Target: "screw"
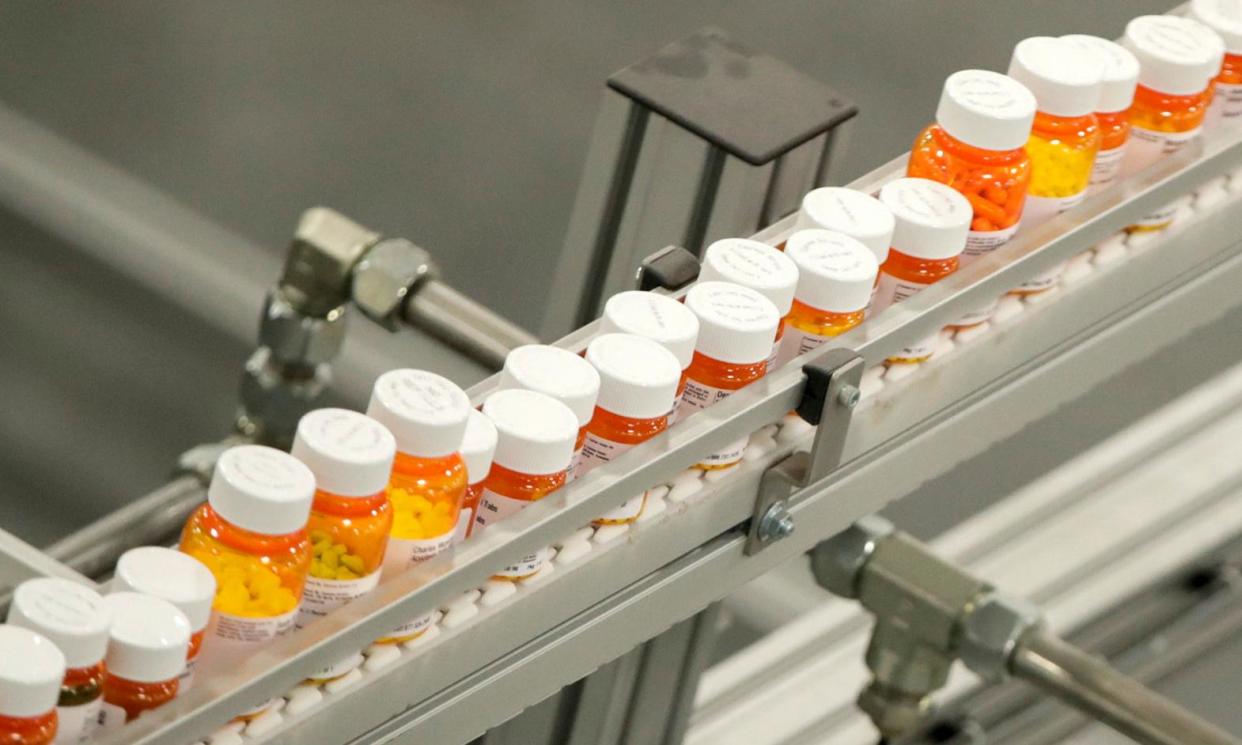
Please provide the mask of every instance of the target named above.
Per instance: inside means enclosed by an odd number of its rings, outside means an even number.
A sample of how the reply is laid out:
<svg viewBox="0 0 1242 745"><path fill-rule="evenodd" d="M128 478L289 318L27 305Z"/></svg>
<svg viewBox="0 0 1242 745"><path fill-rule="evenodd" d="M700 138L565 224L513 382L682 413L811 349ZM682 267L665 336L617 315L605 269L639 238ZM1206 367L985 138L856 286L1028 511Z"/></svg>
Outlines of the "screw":
<svg viewBox="0 0 1242 745"><path fill-rule="evenodd" d="M758 533L758 537L765 542L771 542L787 538L794 532L795 526L794 520L787 510L784 502L776 502L770 506L761 518Z"/></svg>
<svg viewBox="0 0 1242 745"><path fill-rule="evenodd" d="M838 393L838 402L847 409L851 409L855 407L861 398L861 392L859 388L852 385L846 384L841 387Z"/></svg>

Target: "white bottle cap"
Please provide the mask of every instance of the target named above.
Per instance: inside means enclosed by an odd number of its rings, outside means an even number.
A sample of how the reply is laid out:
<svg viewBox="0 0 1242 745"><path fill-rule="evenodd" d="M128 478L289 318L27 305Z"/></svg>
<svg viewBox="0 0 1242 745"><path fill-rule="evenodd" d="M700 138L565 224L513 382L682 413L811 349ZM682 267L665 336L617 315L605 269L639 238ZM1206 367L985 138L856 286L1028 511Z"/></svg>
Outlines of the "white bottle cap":
<svg viewBox="0 0 1242 745"><path fill-rule="evenodd" d="M569 407L576 417L580 427L586 426L592 417L599 391L600 381L598 373L582 357L567 350L552 346L535 344L522 346L512 350L507 356L500 376L499 385L501 389L520 388L539 392L552 397Z"/></svg>
<svg viewBox="0 0 1242 745"><path fill-rule="evenodd" d="M754 290L727 282L710 281L698 283L691 288L685 299L685 305L699 318L700 328L696 351L712 359L728 363L748 365L765 361L770 354L780 319L779 311L771 301Z"/></svg>
<svg viewBox="0 0 1242 745"><path fill-rule="evenodd" d="M1054 37L1041 36L1024 39L1015 46L1008 71L1009 76L1026 86L1035 97L1037 109L1048 115L1066 117L1079 117L1091 114L1099 109L1102 73L1097 57L1070 42Z"/></svg>
<svg viewBox="0 0 1242 745"><path fill-rule="evenodd" d="M963 250L973 215L971 206L964 196L946 185L923 178L901 178L890 182L882 187L879 199L893 212L895 219L893 249L913 257L932 260L951 258L960 254Z"/></svg>
<svg viewBox="0 0 1242 745"><path fill-rule="evenodd" d="M683 370L690 365L699 331L698 318L681 303L669 297L650 292L626 291L612 296L605 305L600 329L601 333L617 332L630 333L648 338L661 344L676 356Z"/></svg>
<svg viewBox="0 0 1242 745"><path fill-rule="evenodd" d="M495 424L486 416L480 412L472 409L468 421L460 452L466 466L468 482L473 485L483 481L489 473L497 445L498 434Z"/></svg>
<svg viewBox="0 0 1242 745"><path fill-rule="evenodd" d="M572 461L579 428L578 419L566 405L546 394L524 389L505 389L493 393L486 399L482 412L490 418L496 427L498 436L493 463L520 473L534 475L545 475L565 471Z"/></svg>
<svg viewBox="0 0 1242 745"><path fill-rule="evenodd" d="M1242 0L1191 0L1189 7L1189 17L1194 19L1207 26L1218 34L1224 42L1228 53L1235 54L1242 54Z"/></svg>
<svg viewBox="0 0 1242 745"><path fill-rule="evenodd" d="M723 281L745 286L760 293L773 302L782 317L790 311L798 278L797 267L779 250L762 242L739 238L726 238L713 243L706 249L698 279L702 281Z"/></svg>
<svg viewBox="0 0 1242 745"><path fill-rule="evenodd" d="M314 477L307 467L288 453L265 446L245 445L229 448L218 459L208 490L208 503L226 521L246 530L267 535L283 535L302 530L307 522L315 488Z"/></svg>
<svg viewBox="0 0 1242 745"><path fill-rule="evenodd" d="M463 438L471 404L469 398L459 386L447 378L427 371L411 369L399 369L384 373L376 380L366 414L381 423L394 435L398 452L422 458L441 458L456 452Z"/></svg>
<svg viewBox="0 0 1242 745"><path fill-rule="evenodd" d="M370 497L384 490L390 478L396 447L394 436L378 421L354 411L336 408L326 408L308 412L299 422L290 453L310 468L319 490L343 497Z"/></svg>
<svg viewBox="0 0 1242 745"><path fill-rule="evenodd" d="M144 683L164 682L177 678L183 672L192 631L189 620L183 612L167 601L153 596L135 592L119 592L107 596L104 601L112 613L109 644L105 662L108 673L129 681Z"/></svg>
<svg viewBox="0 0 1242 745"><path fill-rule="evenodd" d="M1128 23L1121 43L1135 55L1140 64L1139 83L1145 87L1161 93L1176 95L1193 95L1205 90L1209 82L1219 71L1219 59L1223 53L1223 43L1214 33L1216 45L1204 31L1208 29L1198 22L1185 18L1166 15L1139 16Z"/></svg>
<svg viewBox="0 0 1242 745"><path fill-rule="evenodd" d="M1102 74L1100 101L1097 111L1105 113L1116 113L1125 111L1131 106L1139 74L1139 62L1132 52L1114 41L1088 35L1068 35L1060 38L1095 56L1095 62Z"/></svg>
<svg viewBox="0 0 1242 745"><path fill-rule="evenodd" d="M615 415L637 419L650 419L666 415L673 407L681 374L681 368L675 356L661 345L649 339L632 334L612 333L596 337L587 348L586 359L600 372L601 384L598 407Z"/></svg>
<svg viewBox="0 0 1242 745"><path fill-rule="evenodd" d="M36 632L52 642L64 654L66 668L76 669L94 666L103 659L107 647L110 616L100 595L90 588L63 578L36 578L24 582L15 590L8 614L7 622Z"/></svg>
<svg viewBox="0 0 1242 745"><path fill-rule="evenodd" d="M820 187L809 192L804 196L793 230L817 228L843 233L861 242L871 250L878 263L882 264L887 258L894 228L894 219L890 211L876 198L863 192L841 187Z"/></svg>
<svg viewBox="0 0 1242 745"><path fill-rule="evenodd" d="M206 566L192 556L173 549L153 546L130 549L119 558L111 585L111 592L137 592L160 598L174 605L186 615L192 631L196 633L206 627L210 619L217 584L214 576Z"/></svg>
<svg viewBox="0 0 1242 745"><path fill-rule="evenodd" d="M57 703L66 668L64 656L51 641L33 631L11 625L0 625L0 717L27 718L41 716L54 709Z"/></svg>
<svg viewBox="0 0 1242 745"><path fill-rule="evenodd" d="M867 246L845 234L823 229L810 229L795 232L786 243L786 253L799 266L800 273L797 300L814 308L835 313L852 313L863 310L868 305L878 271L877 259Z"/></svg>
<svg viewBox="0 0 1242 745"><path fill-rule="evenodd" d="M936 114L936 121L950 136L972 146L986 150L1001 151L1017 149L1025 144L1029 136L1036 109L1035 98L1025 86L1004 75L991 71L971 69L954 73L946 79Z"/></svg>

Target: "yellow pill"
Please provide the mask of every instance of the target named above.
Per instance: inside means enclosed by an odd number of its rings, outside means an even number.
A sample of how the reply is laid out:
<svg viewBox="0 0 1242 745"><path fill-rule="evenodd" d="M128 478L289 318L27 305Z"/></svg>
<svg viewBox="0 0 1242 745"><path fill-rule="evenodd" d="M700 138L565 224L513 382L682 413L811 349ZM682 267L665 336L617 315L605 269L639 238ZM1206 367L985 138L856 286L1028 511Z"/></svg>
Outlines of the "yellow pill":
<svg viewBox="0 0 1242 745"><path fill-rule="evenodd" d="M342 556L340 561L343 566L351 571L360 575L365 573L365 564L361 557L353 555Z"/></svg>
<svg viewBox="0 0 1242 745"><path fill-rule="evenodd" d="M337 570L335 579L340 580L350 580L357 579L359 575L345 567L342 567Z"/></svg>

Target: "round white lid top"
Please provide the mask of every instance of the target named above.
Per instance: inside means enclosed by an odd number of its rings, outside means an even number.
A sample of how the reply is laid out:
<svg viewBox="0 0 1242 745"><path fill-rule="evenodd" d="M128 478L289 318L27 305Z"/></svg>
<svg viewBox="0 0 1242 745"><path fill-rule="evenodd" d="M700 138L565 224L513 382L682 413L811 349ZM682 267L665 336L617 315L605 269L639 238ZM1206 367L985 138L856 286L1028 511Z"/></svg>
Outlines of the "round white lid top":
<svg viewBox="0 0 1242 745"><path fill-rule="evenodd" d="M1221 37L1225 44L1227 52L1234 54L1242 54L1242 0L1191 0L1189 7L1189 15L1213 30Z"/></svg>
<svg viewBox="0 0 1242 745"><path fill-rule="evenodd" d="M880 199L893 213L896 220L893 241L893 249L910 256L926 259L946 259L960 254L963 250L973 215L971 206L964 196L944 184L921 178L899 178L881 187Z"/></svg>
<svg viewBox="0 0 1242 745"><path fill-rule="evenodd" d="M599 375L592 366L578 355L564 349L548 345L535 344L514 348L506 357L499 383L500 388L522 388L546 394L567 405L577 418L580 427L586 426L593 414L600 385Z"/></svg>
<svg viewBox="0 0 1242 745"><path fill-rule="evenodd" d="M636 291L625 291L612 296L606 303L601 324L601 333L616 332L631 333L649 338L663 345L678 358L683 370L690 365L699 330L699 322L696 316L681 303L669 297L650 292Z"/></svg>
<svg viewBox="0 0 1242 745"><path fill-rule="evenodd" d="M490 470L497 445L498 433L494 423L480 411L471 410L460 452L466 466L469 484L476 484L484 480Z"/></svg>
<svg viewBox="0 0 1242 745"><path fill-rule="evenodd" d="M491 419L499 433L493 463L520 473L538 475L552 474L565 471L572 461L579 428L578 419L566 405L548 395L527 389L513 388L495 391L486 399L482 412Z"/></svg>
<svg viewBox="0 0 1242 745"><path fill-rule="evenodd" d="M66 668L73 669L95 666L103 659L107 647L110 615L100 595L92 589L66 579L45 577L28 580L17 587L9 609L7 622L36 632L52 642L64 655Z"/></svg>
<svg viewBox="0 0 1242 745"><path fill-rule="evenodd" d="M1140 65L1139 84L1159 92L1174 95L1191 95L1205 91L1209 81L1219 72L1219 65L1224 53L1224 42L1211 29L1192 19L1166 15L1151 15L1134 18L1128 23L1121 43L1135 55Z"/></svg>
<svg viewBox="0 0 1242 745"><path fill-rule="evenodd" d="M1010 150L1022 147L1028 139L1036 110L1035 98L1025 86L1009 77L992 71L971 69L955 72L946 79L936 114L936 121L949 135L969 145L987 150L999 151Z"/></svg>
<svg viewBox="0 0 1242 745"><path fill-rule="evenodd" d="M184 612L194 633L205 628L209 622L217 584L214 576L206 566L188 554L164 547L147 546L129 550L119 558L111 585L111 592L138 592L166 600Z"/></svg>
<svg viewBox="0 0 1242 745"><path fill-rule="evenodd" d="M835 313L853 313L865 309L869 302L879 266L873 253L861 242L847 235L829 230L809 229L793 233L786 245L786 252L799 267L800 275L797 298L801 302L814 308Z"/></svg>
<svg viewBox="0 0 1242 745"><path fill-rule="evenodd" d="M1009 76L1026 86L1035 97L1038 110L1053 116L1076 117L1088 115L1098 110L1101 96L1102 70L1097 56L1068 41L1059 38L1042 36L1024 39L1015 46L1008 71Z"/></svg>
<svg viewBox="0 0 1242 745"><path fill-rule="evenodd" d="M50 640L31 630L12 625L0 625L0 716L23 718L42 716L56 707L66 668L65 657Z"/></svg>
<svg viewBox="0 0 1242 745"><path fill-rule="evenodd" d="M667 415L673 406L681 374L681 368L675 356L661 345L645 337L621 333L611 333L599 336L592 340L587 349L586 358L600 373L601 385L598 406L605 411L621 416L637 419L650 419Z"/></svg>
<svg viewBox="0 0 1242 745"><path fill-rule="evenodd" d="M441 458L456 452L462 441L471 404L469 398L459 386L447 378L424 370L399 369L385 372L376 380L366 414L384 425L395 437L398 452L420 458Z"/></svg>
<svg viewBox="0 0 1242 745"><path fill-rule="evenodd" d="M188 619L184 613L168 601L138 592L119 592L106 596L104 601L112 612L109 646L105 661L109 673L130 681L148 683L167 681L178 677L184 669L192 630Z"/></svg>
<svg viewBox="0 0 1242 745"><path fill-rule="evenodd" d="M1101 85L1100 102L1097 110L1105 113L1115 113L1127 110L1132 102L1139 75L1139 63L1134 54L1121 45L1113 41L1090 35L1068 35L1061 38L1095 57L1095 63L1102 74Z"/></svg>
<svg viewBox="0 0 1242 745"><path fill-rule="evenodd" d="M700 329L696 350L705 356L722 362L749 365L766 360L772 348L781 316L776 306L762 294L737 284L717 281L708 281L695 284L689 291L684 303L699 319Z"/></svg>
<svg viewBox="0 0 1242 745"><path fill-rule="evenodd" d="M224 452L217 461L208 490L208 500L211 506L224 520L246 530L269 535L289 534L304 528L307 522L315 488L314 476L304 464L289 454L266 446L243 445L233 447Z"/></svg>
<svg viewBox="0 0 1242 745"><path fill-rule="evenodd" d="M779 250L765 243L744 238L727 238L712 243L705 252L698 281L722 281L735 283L759 292L772 301L782 316L786 315L791 307L798 278L797 267Z"/></svg>
<svg viewBox="0 0 1242 745"><path fill-rule="evenodd" d="M384 490L389 480L396 451L394 436L379 422L358 412L337 408L326 408L308 412L299 422L290 453L309 467L314 476L319 490L343 497L363 497L372 496Z"/></svg>
<svg viewBox="0 0 1242 745"><path fill-rule="evenodd" d="M882 264L887 257L894 228L894 219L889 209L873 196L856 190L839 187L820 187L809 192L804 196L794 227L795 231L811 228L820 228L845 234L861 242L869 248L875 256L878 263Z"/></svg>

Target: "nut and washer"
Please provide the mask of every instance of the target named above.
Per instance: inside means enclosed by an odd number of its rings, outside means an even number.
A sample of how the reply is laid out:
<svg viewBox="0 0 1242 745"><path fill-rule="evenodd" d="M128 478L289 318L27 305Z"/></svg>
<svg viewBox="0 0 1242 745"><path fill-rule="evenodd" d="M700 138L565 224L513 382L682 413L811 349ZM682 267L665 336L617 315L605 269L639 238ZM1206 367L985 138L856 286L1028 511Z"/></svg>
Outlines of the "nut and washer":
<svg viewBox="0 0 1242 745"><path fill-rule="evenodd" d="M392 238L379 241L367 252L354 268L352 275L352 299L365 315L389 330L396 331L402 324L402 313L407 300L420 282L435 276L435 269L428 251L405 239Z"/></svg>

